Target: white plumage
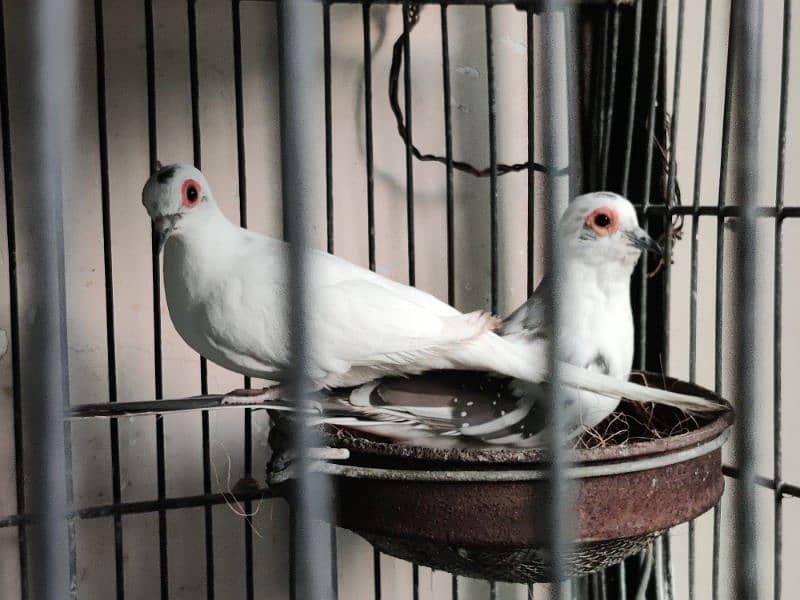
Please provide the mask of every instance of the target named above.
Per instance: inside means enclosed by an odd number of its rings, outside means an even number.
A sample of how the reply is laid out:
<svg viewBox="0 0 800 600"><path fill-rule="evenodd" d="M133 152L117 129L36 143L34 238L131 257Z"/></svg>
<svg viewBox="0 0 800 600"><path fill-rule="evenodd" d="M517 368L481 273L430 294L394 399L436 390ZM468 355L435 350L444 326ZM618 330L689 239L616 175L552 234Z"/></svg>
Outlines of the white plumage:
<svg viewBox="0 0 800 600"><path fill-rule="evenodd" d="M488 371L532 382L542 382L547 372L547 326L536 319L542 299L536 295L504 324L504 339L493 332L499 322L484 312L464 314L425 292L393 281L329 254L312 250L308 259L308 292L313 300L308 323L311 339L309 376L318 388L357 386L384 376L413 374L439 369ZM191 347L211 361L241 374L280 382L287 379L290 365L288 319L288 246L283 242L240 228L226 219L217 206L209 185L200 171L186 164L164 167L146 182L142 200L163 240L165 292L170 315L178 332ZM656 401L697 408L709 407L705 400L638 386L624 381L630 369L632 350L632 327L627 290L629 274L640 252L632 237L620 248L608 243L607 256L624 255L625 268L614 270L567 262L570 275L564 288L570 310L581 312L577 334L560 370L564 383L618 397ZM571 282L589 282L596 275L597 290L578 301ZM616 195L605 195L593 201L630 204ZM609 240L598 240L589 256L598 261L597 249ZM606 370L592 364L596 352L604 359ZM606 316L608 323L592 322L590 315Z"/></svg>
<svg viewBox="0 0 800 600"><path fill-rule="evenodd" d="M630 276L643 249L660 253L660 248L639 225L634 208L625 198L611 192L598 192L574 198L558 224L558 249L561 261L555 293L561 314L559 359L566 364L627 382L631 371L634 335L630 298ZM546 419L547 384L516 381L496 399L490 396L493 409L487 413L472 401L468 407L464 401L464 391L451 379L428 383L429 393L450 412L422 413L418 407L409 410L433 432L446 429L448 433L477 438L486 443L519 446L540 445L549 430ZM552 342L552 328L545 305L553 291L554 276L548 273L530 299L503 321L501 331L504 339L522 347L540 348ZM619 398L573 387L564 387L560 399L568 436L572 436L597 425L616 408ZM396 383L369 390L368 403L364 394L354 394L352 402L385 410L395 402L404 385ZM419 441L419 430L408 436Z"/></svg>
<svg viewBox="0 0 800 600"><path fill-rule="evenodd" d="M643 250L661 253L660 248L639 225L634 208L626 198L610 192L597 192L577 197L569 205L558 225L558 250L561 258L556 289L561 319L561 334L559 340L559 359L568 364L625 381L629 379L633 358L634 329L630 300L630 276ZM507 339L521 342L542 338L551 340L552 328L547 319L545 307L553 285L553 276L547 274L528 301L511 314L503 323L502 333ZM562 395L562 403L569 434L573 435L598 424L616 408L619 398L574 388L564 388ZM538 442L536 435L546 425L537 410L538 401L526 417L525 438L529 444ZM547 393L546 386L522 383L520 387L528 399L544 399ZM506 436L499 439L503 444L513 440Z"/></svg>

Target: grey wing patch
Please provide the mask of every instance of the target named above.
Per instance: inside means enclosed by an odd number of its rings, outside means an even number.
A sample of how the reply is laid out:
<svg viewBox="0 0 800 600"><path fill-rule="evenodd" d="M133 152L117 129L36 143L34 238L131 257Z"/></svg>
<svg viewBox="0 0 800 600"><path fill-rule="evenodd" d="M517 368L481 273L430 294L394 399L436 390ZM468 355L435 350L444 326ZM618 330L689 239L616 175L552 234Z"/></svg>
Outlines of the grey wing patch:
<svg viewBox="0 0 800 600"><path fill-rule="evenodd" d="M598 353L585 367L587 370L594 371L601 373L605 375L610 375L610 370L608 362L602 354Z"/></svg>
<svg viewBox="0 0 800 600"><path fill-rule="evenodd" d="M545 276L530 298L503 321L498 331L499 335L506 335L521 334L531 342L543 339L549 339L552 333L550 324L546 319L546 298L549 293L550 285L549 278Z"/></svg>

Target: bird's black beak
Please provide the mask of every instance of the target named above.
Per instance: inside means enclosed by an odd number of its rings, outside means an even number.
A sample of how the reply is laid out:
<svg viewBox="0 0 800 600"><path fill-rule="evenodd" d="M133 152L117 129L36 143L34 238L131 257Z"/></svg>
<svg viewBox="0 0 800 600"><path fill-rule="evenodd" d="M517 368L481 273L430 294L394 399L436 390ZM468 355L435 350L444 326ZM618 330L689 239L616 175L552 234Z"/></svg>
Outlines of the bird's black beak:
<svg viewBox="0 0 800 600"><path fill-rule="evenodd" d="M654 240L650 236L643 228L637 228L628 234L628 236L633 246L643 251L651 253L660 258L663 257L663 251L660 245Z"/></svg>
<svg viewBox="0 0 800 600"><path fill-rule="evenodd" d="M157 237L157 252L160 253L166 241L175 228L179 215L175 214L176 215L163 215L156 217L153 221L153 229L154 233Z"/></svg>

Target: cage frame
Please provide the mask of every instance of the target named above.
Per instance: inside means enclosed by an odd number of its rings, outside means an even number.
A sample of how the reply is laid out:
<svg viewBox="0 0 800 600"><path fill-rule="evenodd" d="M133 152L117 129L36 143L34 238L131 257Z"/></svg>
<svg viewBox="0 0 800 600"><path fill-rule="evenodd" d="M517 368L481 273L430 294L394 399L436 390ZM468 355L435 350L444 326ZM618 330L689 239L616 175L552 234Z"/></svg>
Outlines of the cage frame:
<svg viewBox="0 0 800 600"><path fill-rule="evenodd" d="M800 484L782 479L781 429L782 243L783 221L800 217L800 207L785 206L784 188L792 0L783 0L777 196L773 206L728 205L727 173L729 169L732 103L734 102L733 69L739 68L732 51L728 51L722 157L717 205L701 205L699 192L699 166L702 161L712 0L707 0L701 73L700 122L694 168L698 169L691 204L667 207L651 201L646 193L640 206L641 217L663 221L668 229L671 217L690 217L692 234L691 290L697 291L697 228L701 218L717 219L716 337L721 337L724 290L719 271L724 252L724 236L721 235L727 219L740 218L744 223L754 223L758 219L773 219L775 231L774 280L775 287L773 338L774 384L774 477L763 477L752 471L752 462L744 455L740 466L724 465L725 477L752 482L775 493L775 556L773 565L776 598L781 598L783 497L800 498ZM116 597L124 597L123 537L122 515L156 511L159 520L159 541L161 594L168 597L168 553L166 540L166 512L177 508L204 507L208 597L214 597L212 506L223 503L224 495L211 492L208 412L202 412L203 495L167 497L165 472L164 426L156 420L157 498L147 501L121 502L118 426L113 418L108 422L112 449L113 503L66 511L71 550L69 563L72 594L77 593L74 555L74 520L113 517L115 534ZM8 55L4 6L0 5L0 113L10 282L11 354L18 514L0 517L0 528L17 527L23 599L29 595L31 545L28 533L36 514L24 484L27 460L23 449L23 435L30 435L24 427L20 388L22 364L20 355L19 301L16 275L15 197L14 193L13 148L9 106ZM441 15L446 153L448 163L445 174L448 213L448 299L452 302L456 292L453 278L454 249L452 245L453 171L452 125L450 114L447 7L471 4L486 6L486 42L492 55L491 7L514 3L512 0L420 0L421 4L438 5ZM94 0L100 161L105 281L112 281L108 167L105 43L102 0ZM324 0L322 3L325 112L326 207L329 215L327 224L328 250L333 251L333 219L330 217L334 203L332 180L332 116L330 109L330 6L340 3L362 4L364 17L363 40L370 42L369 15L373 4L403 4L405 29L408 27L408 0ZM639 364L653 364L653 359L662 350L669 351L669 336L657 336L659 318L662 322L669 311L665 309L670 294L669 265L665 265L665 281L661 288L646 280L641 271L642 290L650 290L638 296ZM238 174L242 224L247 226L247 187L245 169L240 6L245 2L276 2L277 0L231 0L234 34ZM156 93L153 0L144 0L146 45L147 97L150 168L155 169L158 145L155 99ZM199 122L199 75L196 36L196 0L187 0L194 163L200 167L202 161L202 137ZM625 46L619 43L619 11L635 4L636 18L634 56L630 58L639 61L644 0L583 0L583 3L613 8L614 14L602 45L604 52L625 53ZM367 42L364 51L369 223L374 224L373 143L371 132L373 89L371 84L371 59ZM152 320L156 339L154 364L156 398L163 398L160 304L161 283L157 254L153 254L153 304L156 307ZM108 343L109 402L117 402L113 286L106 285L106 317ZM413 162L410 143L406 144L409 281L412 283L415 256L413 220L414 219ZM409 130L412 128L410 57L412 43L404 45L404 106ZM253 534L245 523L246 577L248 598L253 596ZM697 307L694 293L691 299L690 378L693 381L696 372ZM714 549L714 593L719 589L720 509L715 509ZM492 174L492 274L497 274L496 231L496 172ZM643 87L649 87L654 108L661 70L654 68L654 80L647 86L634 71L631 96L636 97ZM249 449L252 445L251 412L244 413L245 470L250 474L254 469ZM626 134L629 141L623 164L624 186L627 187L633 143L633 112L630 116ZM526 12L529 42L533 41L534 6L538 10L542 3L538 0L516 3L532 8ZM496 169L494 124L496 116L489 112L491 165ZM253 500L269 496L268 489L246 492L240 498L248 508ZM690 525L690 597L693 597L694 528ZM722 351L718 348L715 357L716 389L721 387ZM528 93L529 119L528 130L534 140L533 95ZM608 173L608 145L612 142L609 134L604 145L602 180ZM533 222L528 222L528 260L533 261ZM376 553L373 567L376 575L376 597L380 597L380 562ZM369 235L370 267L375 268L375 240L373 230ZM653 57L657 61L660 54L662 29L657 26ZM208 393L205 359L201 359L201 385L203 393ZM732 20L730 37L743 36L748 31ZM621 114L613 101L605 115L609 130L615 113ZM655 17L659 24L665 9L665 0L657 0ZM674 158L670 161L668 189L675 189ZM649 169L653 161L647 161L644 190L651 190ZM752 285L745 284L742 299L754 298ZM491 99L495 93L491 66L487 93ZM743 557L756 552L743 541L741 553ZM675 85L672 105L677 106L681 89ZM496 308L496 279L492 281L493 308ZM528 57L529 75L533 74L533 59L531 49ZM675 81L680 81L680 60L676 60ZM655 120L651 112L649 138L652 138ZM536 200L529 185L529 209ZM534 280L530 272L527 281L529 292ZM533 143L529 144L529 158L533 158ZM682 16L684 0L678 0ZM414 570L414 580L418 584L418 572ZM760 22L754 34L760 35ZM747 361L746 352L739 359Z"/></svg>

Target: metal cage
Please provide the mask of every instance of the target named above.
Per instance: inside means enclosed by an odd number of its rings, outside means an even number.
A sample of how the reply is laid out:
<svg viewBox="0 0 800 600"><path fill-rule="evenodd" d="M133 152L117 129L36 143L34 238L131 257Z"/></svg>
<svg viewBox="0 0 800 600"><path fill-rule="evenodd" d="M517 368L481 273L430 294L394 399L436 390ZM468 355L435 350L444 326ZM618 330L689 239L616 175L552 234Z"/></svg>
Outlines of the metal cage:
<svg viewBox="0 0 800 600"><path fill-rule="evenodd" d="M605 186L631 197L653 233L689 249L688 348L677 348L671 337L674 267L668 262L656 278L643 265L632 286L637 328L637 367L669 371L671 355L687 350L688 379L694 382L703 356L697 347L704 317L698 294L701 231L715 231L713 371L715 391L729 393L738 411L737 452L723 469L736 486L735 549L731 562L723 554L723 508L713 510L712 596L718 598L729 575L736 579L736 598L765 597L758 583L768 571L775 598L789 597L784 591L784 498L800 498L800 484L787 481L783 385L788 365L781 364L788 331L784 303L784 225L800 215L800 207L784 200L791 86L792 0L783 0L778 46L764 44L764 7L758 2L704 2L694 156L678 155L676 136L684 120L687 4L684 0L188 0L184 3L94 1L93 6L42 0L30 3L0 3L0 124L2 132L8 286L5 293L14 496L1 520L3 562L14 573L3 597L83 598L76 529L87 520L112 523L113 589L103 597L133 597L125 548L141 522L129 520L134 514L156 517L157 588L162 598L187 596L170 585L169 513L195 508L202 511L202 549L196 558L207 598L219 597L219 577L242 578L245 598L270 597L270 590L259 589L256 574L262 569L250 517L238 526L243 541L241 568L220 567L216 506L231 502L231 493L215 486L209 411L200 412L201 481L195 494L171 494L165 421L154 417L149 427L154 430L155 493L130 499L124 491L121 424L115 419L100 421L110 455L110 496L100 502L75 502L73 433L62 413L84 400L70 396L66 291L78 283L67 278L62 210L89 210L66 191L68 154L82 150L68 145L70 123L83 118L76 109L73 77L80 67L94 71L94 89L80 93L94 107L100 230L79 232L83 236L101 236L107 402L142 398L122 398L118 310L128 291L115 268L124 250L112 235L120 232L113 188L112 163L124 161L143 179L175 144L158 134L166 110L188 113L192 157L198 168L207 162L203 94L211 93L199 68L200 22L203 11L229 15L217 50L232 61L232 78L209 72L210 80L231 89L238 213L244 227L260 195L249 188L247 85L278 84L283 226L282 233L301 247L312 243L304 219L318 204L323 210L325 248L334 253L338 203L362 202L366 208L366 264L377 268L380 226L376 225L376 105L390 100L377 88L373 48L388 19L399 19L402 68L394 91L405 127L402 188L407 283L418 284L417 268L427 257L420 250L418 185L421 154L440 154L439 177L443 185L444 295L460 303L454 66L454 13L462 25L468 17L479 32L469 43L484 50L486 112L469 117L486 128L488 186L484 194L489 244L485 308L501 309L501 178L506 175L498 148L498 44L511 43L494 24L498 10L515 11L524 32L525 94L515 100L528 117L518 127L528 142L517 170L524 177L524 287L529 294L536 281L542 223L551 224L560 197ZM337 41L335 10L361 19L347 31L361 39L361 55L346 58L359 64L365 198L342 198L335 185L343 158L336 150L338 85L331 57ZM337 532L309 520L326 509L325 490L310 488L308 504L293 516L287 579L294 597L337 597ZM674 597L669 535L656 544L653 557L634 560L571 585L576 598L634 598L641 580L652 598ZM262 431L256 431L253 411L244 409L240 429L243 485L232 490L241 507L249 515L260 500L271 501L261 482L264 465L253 460ZM440 69L441 89L430 90L426 100L442 113L442 151L423 147L426 114L413 103L414 61L421 55ZM726 43L717 192L713 201L706 198L714 44ZM150 261L153 388L156 400L166 395L159 262L154 239ZM245 70L245 13L267 17L277 38L255 84ZM120 100L126 94L142 94L147 157L114 156L119 136L131 135L130 115L122 114ZM115 79L127 77L115 52L131 49L118 39L133 35L142 47L142 87L108 89ZM770 492L774 523L770 570L760 556L755 497L762 488ZM756 389L759 351L771 356L772 404L769 428L759 427ZM425 6L419 18L435 15L439 24L436 55L418 54L412 29L418 7ZM188 103L178 100L169 80L176 74L159 69L158 39L167 47L170 69L184 51L188 70ZM781 66L776 115L765 108L760 72L766 60ZM697 591L698 534L694 523L688 525L686 589L689 598L704 597ZM776 174L760 168L759 126L776 130ZM773 450L771 474L756 473L757 432L770 431ZM759 270L757 230L773 239L770 275ZM383 597L380 553L373 551L370 570L375 599ZM776 179L773 199L758 198L759 177ZM478 596L454 576L449 590L452 598ZM547 37L554 14L563 16L560 46ZM199 392L209 393L209 364L199 358ZM411 567L411 595L423 597L418 566ZM311 197L303 182L315 172L323 194ZM757 293L765 278L771 278L770 304ZM517 593L490 583L490 599ZM309 129L308 111L320 111L320 129ZM315 300L305 298L298 276L295 300L302 307ZM681 175L693 170L693 188L679 186ZM139 23L126 33L125 16L136 14ZM755 343L769 329L772 350ZM320 84L323 104L306 91ZM304 340L297 339L301 382ZM563 140L550 121L561 119ZM680 228L688 239L678 242L673 235ZM222 30L207 22L203 32Z"/></svg>

